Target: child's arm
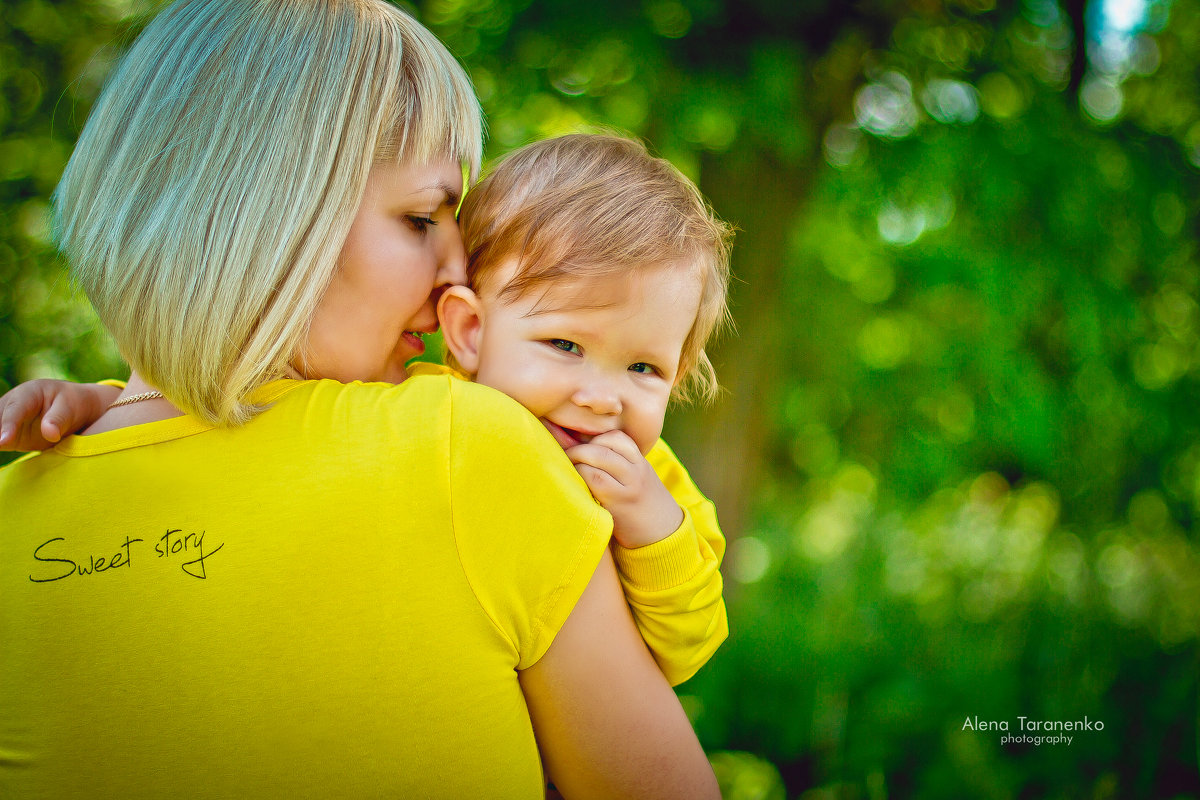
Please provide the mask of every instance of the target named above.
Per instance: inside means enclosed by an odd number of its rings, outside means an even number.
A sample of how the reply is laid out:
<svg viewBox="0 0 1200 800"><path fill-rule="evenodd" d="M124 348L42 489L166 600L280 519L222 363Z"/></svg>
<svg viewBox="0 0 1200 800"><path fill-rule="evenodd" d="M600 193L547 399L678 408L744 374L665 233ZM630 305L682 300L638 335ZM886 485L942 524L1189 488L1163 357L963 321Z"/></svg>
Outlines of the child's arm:
<svg viewBox="0 0 1200 800"><path fill-rule="evenodd" d="M80 384L56 380L39 379L22 383L0 397L0 450L14 450L27 451L48 449L58 443L64 435L69 435L85 428L99 418L120 393L123 384L116 381L107 381L97 384Z"/></svg>
<svg viewBox="0 0 1200 800"><path fill-rule="evenodd" d="M623 459L610 459L606 470L593 465L604 462L592 455L584 465L581 446L567 450L597 499L614 516L614 556L623 588L638 628L657 662L672 686L684 682L705 664L729 633L722 593L723 585L719 568L725 547L713 504L702 495L676 457L661 439L644 459L624 434L617 434L629 443L608 441L612 433L592 440L592 444L610 445ZM674 512L669 518L662 510L662 495L667 497ZM637 497L646 503L640 512ZM645 534L657 527L657 535Z"/></svg>

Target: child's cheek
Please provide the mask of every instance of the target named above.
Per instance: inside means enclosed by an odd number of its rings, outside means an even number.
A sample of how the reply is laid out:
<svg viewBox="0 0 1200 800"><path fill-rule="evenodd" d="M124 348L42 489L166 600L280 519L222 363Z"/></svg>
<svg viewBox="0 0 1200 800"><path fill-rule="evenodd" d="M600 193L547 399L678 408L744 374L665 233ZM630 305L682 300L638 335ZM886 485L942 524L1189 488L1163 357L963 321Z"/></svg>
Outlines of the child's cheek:
<svg viewBox="0 0 1200 800"><path fill-rule="evenodd" d="M651 418L643 428L635 432L635 442L643 456L647 455L656 443L661 435L664 422L665 413L659 413L657 418Z"/></svg>

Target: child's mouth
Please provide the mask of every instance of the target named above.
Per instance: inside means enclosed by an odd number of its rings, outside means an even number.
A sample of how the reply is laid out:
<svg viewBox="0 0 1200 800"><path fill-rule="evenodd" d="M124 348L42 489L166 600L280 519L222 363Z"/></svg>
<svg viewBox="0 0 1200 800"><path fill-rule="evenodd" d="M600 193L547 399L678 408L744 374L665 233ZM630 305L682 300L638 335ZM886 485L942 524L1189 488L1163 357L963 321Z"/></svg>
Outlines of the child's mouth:
<svg viewBox="0 0 1200 800"><path fill-rule="evenodd" d="M569 449L578 445L588 443L594 438L593 435L561 426L545 418L541 418L541 421L544 425L552 434L559 445L565 450Z"/></svg>

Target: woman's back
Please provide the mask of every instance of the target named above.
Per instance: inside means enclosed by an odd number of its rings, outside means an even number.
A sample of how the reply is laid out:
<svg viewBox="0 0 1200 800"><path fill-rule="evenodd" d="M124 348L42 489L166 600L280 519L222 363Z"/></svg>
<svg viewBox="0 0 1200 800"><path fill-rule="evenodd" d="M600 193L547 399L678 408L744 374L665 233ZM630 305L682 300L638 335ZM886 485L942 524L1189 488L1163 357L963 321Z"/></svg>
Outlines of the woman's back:
<svg viewBox="0 0 1200 800"><path fill-rule="evenodd" d="M423 378L394 387L285 381L269 384L256 399L276 404L241 429L210 429L187 416L68 441L57 449L0 471L0 796L230 796L363 795L537 797L542 793L538 755L517 672L540 659L590 579L607 543L610 523L543 428L512 401L485 388L443 378Z"/></svg>

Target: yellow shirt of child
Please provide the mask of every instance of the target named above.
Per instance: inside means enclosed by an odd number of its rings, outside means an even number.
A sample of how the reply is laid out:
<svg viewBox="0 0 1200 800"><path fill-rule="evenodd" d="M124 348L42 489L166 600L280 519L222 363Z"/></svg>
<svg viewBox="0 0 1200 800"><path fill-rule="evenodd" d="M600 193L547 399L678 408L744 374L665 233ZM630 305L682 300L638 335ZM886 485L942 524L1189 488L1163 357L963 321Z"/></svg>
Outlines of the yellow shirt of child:
<svg viewBox="0 0 1200 800"><path fill-rule="evenodd" d="M241 429L211 429L191 416L65 440L59 447L0 468L0 797L51 798L543 797L543 775L517 672L541 658L586 586L610 537L611 522L546 430L518 404L491 389L444 377L412 379L399 386L278 381L254 398L272 406Z"/></svg>
<svg viewBox="0 0 1200 800"><path fill-rule="evenodd" d="M612 549L622 586L638 627L658 665L673 686L686 681L709 660L729 633L720 566L725 550L725 540L718 524L714 504L701 493L682 464L661 438L645 457L683 511L685 517L679 528L667 538L646 547L627 549L613 543ZM410 374L464 378L460 373L442 365L420 362L409 365Z"/></svg>

